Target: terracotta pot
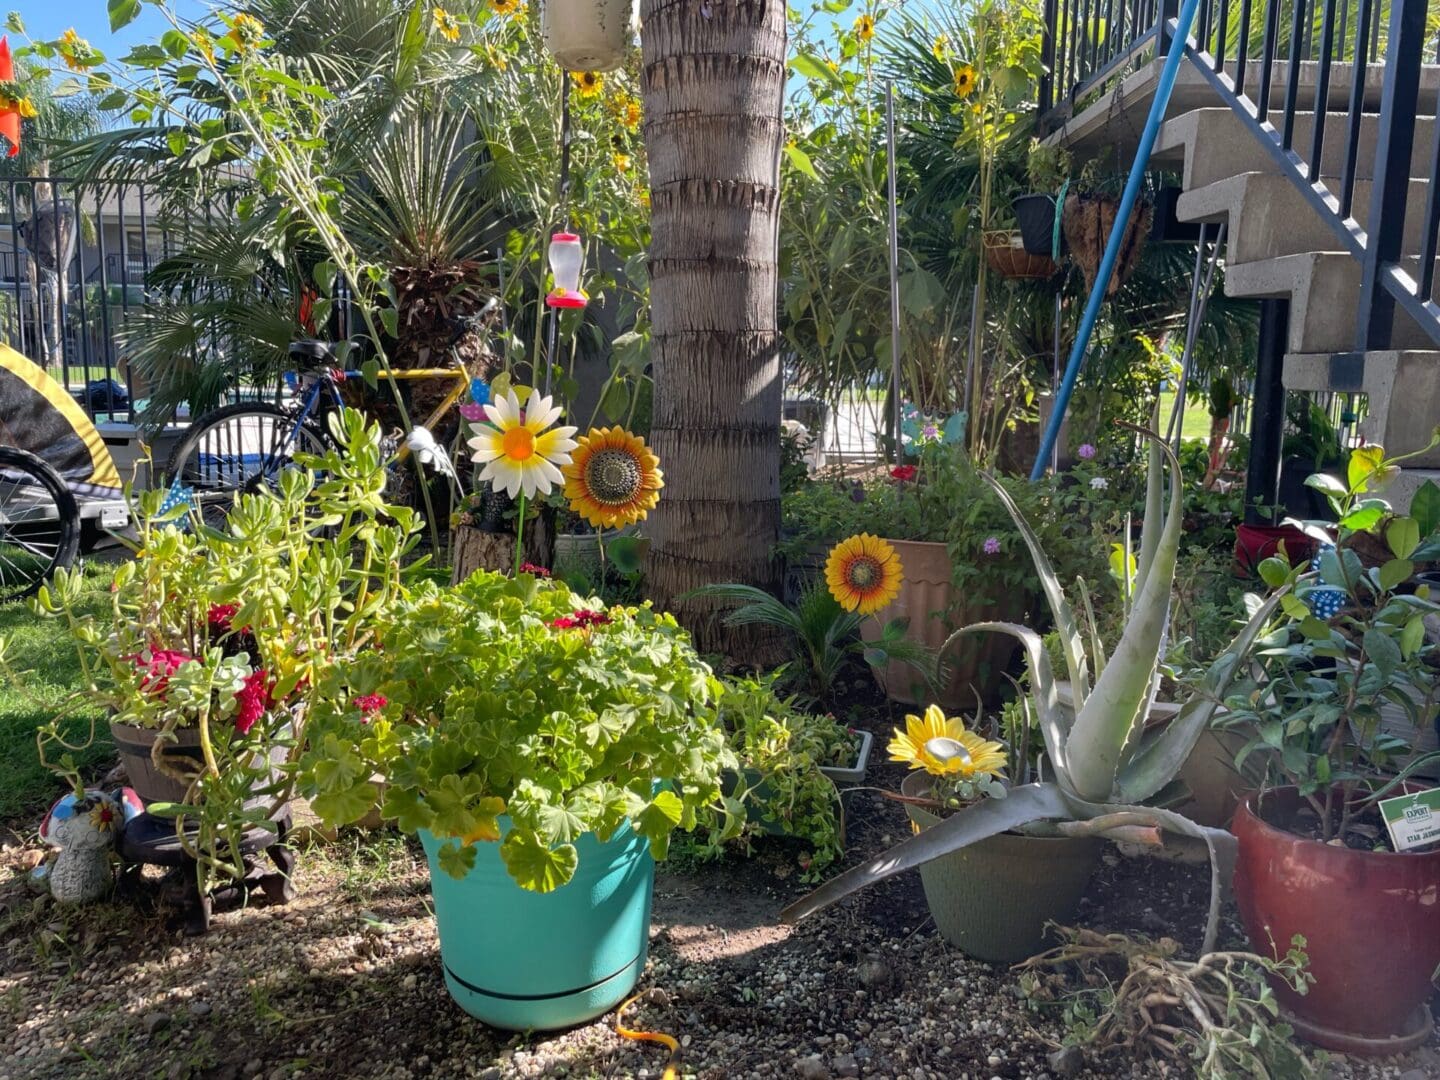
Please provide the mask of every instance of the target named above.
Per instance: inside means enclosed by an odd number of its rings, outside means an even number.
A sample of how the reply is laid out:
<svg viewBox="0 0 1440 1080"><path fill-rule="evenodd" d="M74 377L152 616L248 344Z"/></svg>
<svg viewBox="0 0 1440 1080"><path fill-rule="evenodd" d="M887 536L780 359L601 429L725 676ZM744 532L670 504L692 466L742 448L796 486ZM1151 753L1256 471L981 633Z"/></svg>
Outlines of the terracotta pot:
<svg viewBox="0 0 1440 1080"><path fill-rule="evenodd" d="M1047 923L1069 923L1090 880L1105 842L1097 838L1034 837L1005 832L924 864L919 868L928 907L941 936L971 956L992 963L1013 963L1034 955L1044 947ZM927 795L930 781L924 773L911 773L902 783L902 793L916 797ZM922 807L906 804L907 815L922 830L938 824L942 819Z"/></svg>
<svg viewBox="0 0 1440 1080"><path fill-rule="evenodd" d="M1233 830L1240 844L1234 882L1237 902L1252 948L1265 955L1283 955L1295 934L1305 937L1308 969L1316 981L1300 996L1276 979L1271 981L1287 1019L1301 1036L1327 1049L1353 1054L1386 1055L1407 1051L1424 1043L1434 1031L1427 1003L1432 992L1431 977L1440 965L1440 851L1417 853L1365 852L1303 838L1266 822L1260 815L1260 792L1247 797L1237 813ZM1300 802L1295 788L1280 788L1264 794L1263 815L1286 821Z"/></svg>
<svg viewBox="0 0 1440 1080"><path fill-rule="evenodd" d="M904 576L897 599L861 624L862 638L868 642L877 640L885 624L896 618L909 617L906 638L937 650L955 629L972 623L996 619L1015 620L1023 614L1028 597L1013 598L1006 604L952 606L951 561L945 543L890 540L902 563ZM977 691L982 701L993 700L1002 682L1002 676L1014 656L1018 644L1008 635L991 634L960 641L946 655L950 675L938 699L946 709L975 708ZM924 707L934 701L914 667L893 661L881 669L874 669L878 683L893 702Z"/></svg>

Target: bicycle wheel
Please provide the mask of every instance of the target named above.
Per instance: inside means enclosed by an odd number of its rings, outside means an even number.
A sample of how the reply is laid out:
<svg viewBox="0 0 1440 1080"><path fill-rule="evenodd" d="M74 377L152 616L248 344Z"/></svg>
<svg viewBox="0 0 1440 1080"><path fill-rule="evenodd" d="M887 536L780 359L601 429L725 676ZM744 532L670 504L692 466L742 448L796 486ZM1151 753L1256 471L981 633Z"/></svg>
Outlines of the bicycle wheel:
<svg viewBox="0 0 1440 1080"><path fill-rule="evenodd" d="M0 446L0 602L32 595L56 568L71 566L77 554L80 534L80 517L77 501L61 476L50 465L36 455L15 448Z"/></svg>
<svg viewBox="0 0 1440 1080"><path fill-rule="evenodd" d="M179 482L192 490L205 522L218 527L222 525L236 495L274 488L282 471L295 466L295 455L324 453L333 441L320 427L272 404L242 402L220 408L198 418L174 449L165 472L166 486Z"/></svg>

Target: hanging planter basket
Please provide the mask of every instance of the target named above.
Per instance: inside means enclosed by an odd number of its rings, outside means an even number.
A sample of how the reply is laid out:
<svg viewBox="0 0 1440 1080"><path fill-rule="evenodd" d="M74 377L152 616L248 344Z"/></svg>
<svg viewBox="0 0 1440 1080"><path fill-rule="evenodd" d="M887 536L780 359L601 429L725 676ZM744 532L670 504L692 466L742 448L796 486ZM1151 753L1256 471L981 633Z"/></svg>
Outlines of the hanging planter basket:
<svg viewBox="0 0 1440 1080"><path fill-rule="evenodd" d="M1086 193L1072 193L1066 197L1062 215L1062 226L1065 240L1071 256L1083 271L1087 290L1092 289L1119 209L1120 198ZM1148 203L1141 203L1134 208L1126 225L1120 250L1106 293L1106 298L1112 298L1137 265L1150 229L1152 209Z"/></svg>
<svg viewBox="0 0 1440 1080"><path fill-rule="evenodd" d="M984 232L982 239L988 265L1001 276L1013 280L1041 280L1050 278L1057 272L1058 266L1049 256L1032 254L1025 248L1021 232L1000 230Z"/></svg>
<svg viewBox="0 0 1440 1080"><path fill-rule="evenodd" d="M543 0L541 8L541 27L545 47L562 67L573 72L602 72L616 69L621 65L636 32L637 18L636 0Z"/></svg>

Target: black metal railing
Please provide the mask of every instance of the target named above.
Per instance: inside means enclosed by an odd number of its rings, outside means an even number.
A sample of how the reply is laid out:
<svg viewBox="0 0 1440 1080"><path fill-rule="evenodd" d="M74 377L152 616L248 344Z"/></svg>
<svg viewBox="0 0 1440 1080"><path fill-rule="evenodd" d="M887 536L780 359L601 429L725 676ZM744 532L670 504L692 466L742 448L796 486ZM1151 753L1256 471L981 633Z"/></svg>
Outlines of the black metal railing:
<svg viewBox="0 0 1440 1080"><path fill-rule="evenodd" d="M1426 0L1202 0L1185 49L1188 58L1333 231L1338 247L1362 263L1355 341L1356 351L1390 348L1399 311L1440 345L1440 306L1436 302L1436 259L1440 242L1440 134L1434 79L1422 90L1426 61L1440 64L1440 40L1427 36ZM1179 0L1081 0L1046 0L1044 54L1051 73L1040 87L1040 112L1059 118L1071 113L1102 85L1168 52ZM1424 181L1424 199L1411 199L1413 183ZM1369 197L1360 201L1360 185L1369 182Z"/></svg>

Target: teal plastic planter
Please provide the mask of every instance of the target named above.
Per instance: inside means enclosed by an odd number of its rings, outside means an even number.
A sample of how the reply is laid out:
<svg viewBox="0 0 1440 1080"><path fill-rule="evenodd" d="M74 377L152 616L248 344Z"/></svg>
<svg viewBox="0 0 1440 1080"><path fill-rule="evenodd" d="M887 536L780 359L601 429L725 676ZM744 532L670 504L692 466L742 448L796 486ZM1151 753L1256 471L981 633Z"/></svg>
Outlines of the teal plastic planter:
<svg viewBox="0 0 1440 1080"><path fill-rule="evenodd" d="M518 887L505 869L497 843L476 843L476 865L465 878L456 880L439 867L437 856L442 842L426 831L419 833L430 863L434 905L446 984L457 1003L471 1015L495 1027L521 1031L559 1029L589 1021L619 1004L636 984L644 968L648 944L654 865L647 842L626 826L603 845L592 833L577 839L578 867L570 883L546 895ZM501 818L502 836L509 823Z"/></svg>

